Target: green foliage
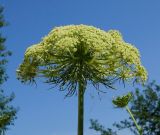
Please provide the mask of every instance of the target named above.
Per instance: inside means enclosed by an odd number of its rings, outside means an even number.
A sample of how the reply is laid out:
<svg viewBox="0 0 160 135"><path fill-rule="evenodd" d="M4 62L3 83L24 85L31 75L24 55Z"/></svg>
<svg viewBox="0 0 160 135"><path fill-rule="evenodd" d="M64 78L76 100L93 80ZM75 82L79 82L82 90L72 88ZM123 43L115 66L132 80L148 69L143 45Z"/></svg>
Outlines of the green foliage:
<svg viewBox="0 0 160 135"><path fill-rule="evenodd" d="M16 117L16 112L17 112L15 108L13 106L9 105L10 101L11 103L14 98L14 94L12 94L9 96L4 96L4 94L2 90L0 90L0 133L1 133L9 128L7 127L11 125L12 125L14 120Z"/></svg>
<svg viewBox="0 0 160 135"><path fill-rule="evenodd" d="M147 78L147 74L145 68L141 64L140 59L140 55L138 50L130 44L125 42L119 32L115 30L111 30L107 32L99 29L92 26L80 25L70 25L68 26L58 27L54 29L45 37L42 40L39 44L34 45L30 47L26 50L23 63L20 65L17 71L18 78L23 82L34 82L35 78L44 77L47 83L51 83L53 85L59 85L61 90L68 90L68 95L73 95L77 87L77 82L82 82L86 86L88 82L89 82L98 89L99 83L107 87L113 88L112 85L115 81L121 80L124 81L128 81L133 80L137 82L144 82Z"/></svg>
<svg viewBox="0 0 160 135"><path fill-rule="evenodd" d="M113 129L107 128L107 129L103 126L100 124L98 124L100 123L96 120L91 119L90 121L91 123L91 127L89 128L95 130L95 131L100 133L102 135L117 135L117 133L112 130Z"/></svg>
<svg viewBox="0 0 160 135"><path fill-rule="evenodd" d="M6 40L1 34L0 32L0 86L5 80L6 82L7 76L5 72L5 64L9 61L7 61L6 57L11 55L11 52L6 50L6 48L4 44L5 40ZM3 7L0 6L0 29L7 24L6 23L4 20L3 15L3 13L2 15L3 11Z"/></svg>
<svg viewBox="0 0 160 135"><path fill-rule="evenodd" d="M7 130L9 125L13 124L13 120L17 117L15 117L16 113L16 109L12 106L8 104L14 99L14 94L12 94L9 96L4 96L3 90L1 90L1 86L7 79L8 78L5 70L6 63L8 62L7 57L11 55L11 52L6 50L6 48L4 44L6 39L0 34L0 135L5 133L5 130ZM4 21L3 14L3 7L0 6L0 28L1 28L6 25L6 22Z"/></svg>

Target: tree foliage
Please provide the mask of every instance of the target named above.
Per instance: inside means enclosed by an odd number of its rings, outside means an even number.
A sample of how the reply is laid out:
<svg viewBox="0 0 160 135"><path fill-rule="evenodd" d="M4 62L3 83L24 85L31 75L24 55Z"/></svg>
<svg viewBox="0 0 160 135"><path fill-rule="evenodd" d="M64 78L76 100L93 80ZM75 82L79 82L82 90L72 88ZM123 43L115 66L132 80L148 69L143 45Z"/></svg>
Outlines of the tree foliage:
<svg viewBox="0 0 160 135"><path fill-rule="evenodd" d="M90 120L91 124L90 129L96 130L95 131L100 133L102 135L117 135L116 131L115 133L111 128L106 128L97 121L99 120L94 120L92 119Z"/></svg>
<svg viewBox="0 0 160 135"><path fill-rule="evenodd" d="M12 125L16 115L16 109L12 106L8 104L14 99L14 94L12 94L9 96L4 96L4 94L2 90L0 92L0 133L1 133L8 129L8 126Z"/></svg>
<svg viewBox="0 0 160 135"><path fill-rule="evenodd" d="M6 66L7 61L8 63L7 56L11 56L11 52L9 51L7 51L6 46L4 44L6 40L2 35L0 32L0 135L3 133L4 135L5 130L7 130L9 125L13 124L13 120L15 119L16 113L16 109L12 106L8 104L14 99L14 94L12 94L9 96L4 96L4 93L1 87L2 87L2 84L6 81L8 77L5 70ZM3 12L3 8L4 7L0 6L0 28L4 28L2 27L6 25L6 22L4 21Z"/></svg>
<svg viewBox="0 0 160 135"><path fill-rule="evenodd" d="M6 46L4 44L6 40L2 35L0 32L0 85L5 81L7 80L7 76L5 70L5 64L9 61L7 61L6 57L11 55L11 52L6 50ZM4 7L0 6L0 29L4 27L6 24L5 20L4 22L3 12L3 8Z"/></svg>

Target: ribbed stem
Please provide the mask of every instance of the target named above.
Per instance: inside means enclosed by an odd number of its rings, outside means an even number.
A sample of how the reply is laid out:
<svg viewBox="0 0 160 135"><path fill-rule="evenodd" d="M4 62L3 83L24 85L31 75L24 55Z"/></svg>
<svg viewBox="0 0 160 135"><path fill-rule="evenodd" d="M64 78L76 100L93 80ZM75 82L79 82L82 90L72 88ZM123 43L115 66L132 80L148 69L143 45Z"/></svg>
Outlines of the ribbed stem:
<svg viewBox="0 0 160 135"><path fill-rule="evenodd" d="M78 53L79 57L79 71L78 75L79 73L78 77L79 75L78 82L79 87L78 92L78 135L83 135L83 127L84 121L83 123L84 119L84 95L85 89L86 87L84 82L85 82L83 74L84 58L85 58L84 56L84 52L85 52L83 47L83 43L81 46L80 44L78 51L79 49L79 55Z"/></svg>
<svg viewBox="0 0 160 135"><path fill-rule="evenodd" d="M84 88L83 83L79 82L79 86L78 97L78 135L83 135L83 126L84 112Z"/></svg>
<svg viewBox="0 0 160 135"><path fill-rule="evenodd" d="M130 115L139 133L139 135L142 135L142 129L141 128L137 123L131 111L127 105L126 107L125 107L128 112Z"/></svg>

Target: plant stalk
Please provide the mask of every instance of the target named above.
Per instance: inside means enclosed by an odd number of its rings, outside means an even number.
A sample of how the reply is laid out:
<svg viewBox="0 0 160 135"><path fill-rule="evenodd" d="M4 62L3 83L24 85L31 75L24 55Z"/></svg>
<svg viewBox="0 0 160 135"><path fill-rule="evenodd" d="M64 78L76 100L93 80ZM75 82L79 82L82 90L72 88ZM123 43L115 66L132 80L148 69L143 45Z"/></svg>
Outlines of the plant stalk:
<svg viewBox="0 0 160 135"><path fill-rule="evenodd" d="M78 97L78 135L83 135L83 126L84 112L84 87L82 82L79 82L79 86Z"/></svg>
<svg viewBox="0 0 160 135"><path fill-rule="evenodd" d="M142 135L142 129L141 128L137 123L131 111L127 105L126 107L125 107L128 112L130 115L139 133L139 135Z"/></svg>

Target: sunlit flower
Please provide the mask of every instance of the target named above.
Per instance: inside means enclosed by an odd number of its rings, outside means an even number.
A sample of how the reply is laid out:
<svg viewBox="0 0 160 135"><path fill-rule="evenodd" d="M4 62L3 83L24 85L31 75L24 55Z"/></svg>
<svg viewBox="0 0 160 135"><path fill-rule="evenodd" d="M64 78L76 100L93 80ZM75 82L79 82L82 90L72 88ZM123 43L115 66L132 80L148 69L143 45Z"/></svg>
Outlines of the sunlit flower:
<svg viewBox="0 0 160 135"><path fill-rule="evenodd" d="M86 86L89 81L95 86L101 84L106 86L111 87L113 83L117 80L121 80L126 81L135 80L143 83L147 78L147 73L145 69L141 64L139 51L132 45L124 41L120 32L115 30L106 31L96 28L92 26L82 25L71 25L67 26L57 27L46 36L42 40L39 44L34 45L30 47L26 50L23 63L19 67L17 71L18 78L24 82L34 81L36 77L44 77L48 83L57 84L63 89L68 89L72 95L77 87L77 82L82 81Z"/></svg>

